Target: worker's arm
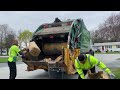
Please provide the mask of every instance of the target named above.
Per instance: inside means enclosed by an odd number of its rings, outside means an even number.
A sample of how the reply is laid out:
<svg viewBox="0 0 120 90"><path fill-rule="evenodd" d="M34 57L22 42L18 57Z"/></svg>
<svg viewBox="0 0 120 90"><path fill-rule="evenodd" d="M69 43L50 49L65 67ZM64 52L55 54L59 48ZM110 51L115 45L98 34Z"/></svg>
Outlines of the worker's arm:
<svg viewBox="0 0 120 90"><path fill-rule="evenodd" d="M76 69L78 73L82 79L85 79L85 77L82 69Z"/></svg>
<svg viewBox="0 0 120 90"><path fill-rule="evenodd" d="M76 70L82 79L86 79L85 78L83 71L80 67L79 62L78 64L78 60L75 60L75 66Z"/></svg>
<svg viewBox="0 0 120 90"><path fill-rule="evenodd" d="M107 68L107 66L102 62L98 60L98 59L91 55L90 58L91 62L95 65L96 65L107 73L110 74L111 72L109 68Z"/></svg>
<svg viewBox="0 0 120 90"><path fill-rule="evenodd" d="M19 48L19 47L16 46L15 49L16 53L22 58L25 58L25 56Z"/></svg>
<svg viewBox="0 0 120 90"><path fill-rule="evenodd" d="M15 45L14 50L18 55L18 51L19 53L21 51L17 45L16 47Z"/></svg>

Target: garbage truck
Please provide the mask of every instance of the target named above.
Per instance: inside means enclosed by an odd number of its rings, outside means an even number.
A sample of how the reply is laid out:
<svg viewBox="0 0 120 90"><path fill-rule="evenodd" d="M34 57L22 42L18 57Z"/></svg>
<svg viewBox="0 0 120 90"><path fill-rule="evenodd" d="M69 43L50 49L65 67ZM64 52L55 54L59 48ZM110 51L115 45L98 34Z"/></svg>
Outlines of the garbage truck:
<svg viewBox="0 0 120 90"><path fill-rule="evenodd" d="M79 18L80 19L69 19L65 21L63 21L59 20L61 19L55 18L54 22L50 23L45 23L39 26L35 32L34 32L30 42L35 42L35 44L39 47L40 51L39 55L37 56L33 56L29 53L25 54L29 57L27 59L23 59L23 61L27 66L27 70L29 71L33 71L39 69L43 69L48 72L49 76L49 78L63 78L63 74L75 74L76 72L74 65L74 61L77 56L82 53L88 52L91 47L91 40L90 33L87 29L84 23L83 19ZM60 74L57 74L58 73Z"/></svg>

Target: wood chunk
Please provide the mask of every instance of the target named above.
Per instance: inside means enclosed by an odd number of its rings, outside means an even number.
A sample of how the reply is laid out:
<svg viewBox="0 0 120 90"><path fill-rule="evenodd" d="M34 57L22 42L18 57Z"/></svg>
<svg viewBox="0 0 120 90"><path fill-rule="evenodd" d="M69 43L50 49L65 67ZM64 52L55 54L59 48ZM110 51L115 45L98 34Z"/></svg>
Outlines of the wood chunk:
<svg viewBox="0 0 120 90"><path fill-rule="evenodd" d="M40 54L41 50L40 49L34 41L33 41L31 42L30 42L28 47L29 49L29 53L33 56L38 56Z"/></svg>

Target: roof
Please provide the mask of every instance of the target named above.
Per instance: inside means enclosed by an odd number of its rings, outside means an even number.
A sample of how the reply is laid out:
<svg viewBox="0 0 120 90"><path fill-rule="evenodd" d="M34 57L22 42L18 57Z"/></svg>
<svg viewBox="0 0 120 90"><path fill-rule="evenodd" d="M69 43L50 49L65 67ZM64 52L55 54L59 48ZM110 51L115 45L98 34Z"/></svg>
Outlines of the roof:
<svg viewBox="0 0 120 90"><path fill-rule="evenodd" d="M63 27L54 27L50 28L42 29L34 34L35 35L41 35L52 34L65 33L69 32L71 27L72 26L67 26Z"/></svg>
<svg viewBox="0 0 120 90"><path fill-rule="evenodd" d="M93 47L94 46L99 46L112 45L120 45L120 42L108 42L104 43L94 43Z"/></svg>

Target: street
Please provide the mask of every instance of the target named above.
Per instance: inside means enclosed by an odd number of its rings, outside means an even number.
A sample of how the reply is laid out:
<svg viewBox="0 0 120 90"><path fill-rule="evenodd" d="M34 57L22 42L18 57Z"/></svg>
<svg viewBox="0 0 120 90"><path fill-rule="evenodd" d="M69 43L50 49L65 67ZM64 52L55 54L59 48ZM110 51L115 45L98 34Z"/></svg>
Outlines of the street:
<svg viewBox="0 0 120 90"><path fill-rule="evenodd" d="M33 71L28 71L30 72L26 71L27 65L22 62L17 62L17 75L16 79L49 79L48 72L44 71L45 70L40 69ZM120 67L120 60L115 60L118 58L120 58L120 54L97 54L94 56L100 60L100 61L104 62L107 66L111 68L116 67ZM8 79L9 75L9 69L7 65L7 63L0 63L0 79ZM77 79L78 76L76 75L68 75L70 76L66 75L65 74L64 79Z"/></svg>
<svg viewBox="0 0 120 90"><path fill-rule="evenodd" d="M17 75L16 79L49 79L48 72L45 71L40 69L33 71L28 71L30 72L26 71L27 66L25 65L27 64L22 63L21 65L21 63L17 63ZM6 67L1 67L0 70L0 79L8 79L9 75L9 70L8 66L4 66ZM77 78L77 75L73 75L69 76L71 75L67 76L66 78L66 76L63 78L69 79L69 78L73 79Z"/></svg>

